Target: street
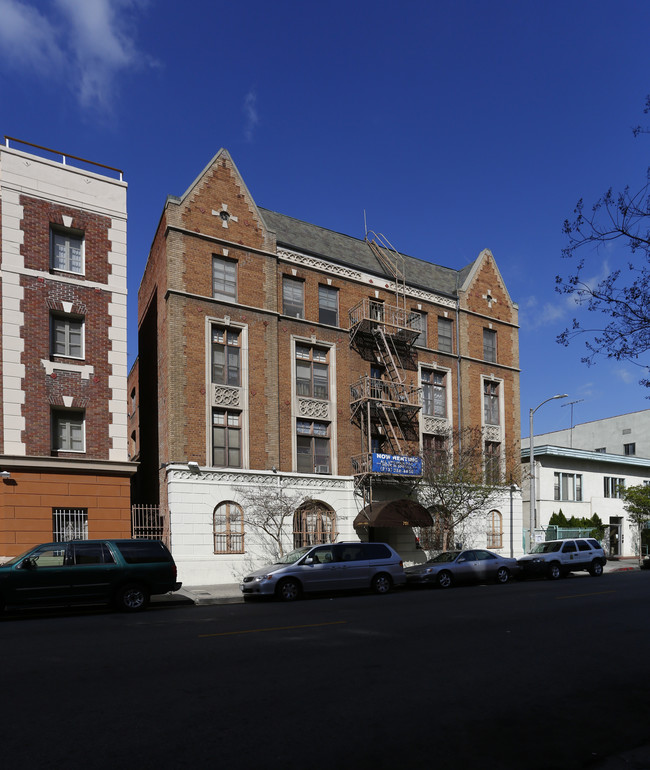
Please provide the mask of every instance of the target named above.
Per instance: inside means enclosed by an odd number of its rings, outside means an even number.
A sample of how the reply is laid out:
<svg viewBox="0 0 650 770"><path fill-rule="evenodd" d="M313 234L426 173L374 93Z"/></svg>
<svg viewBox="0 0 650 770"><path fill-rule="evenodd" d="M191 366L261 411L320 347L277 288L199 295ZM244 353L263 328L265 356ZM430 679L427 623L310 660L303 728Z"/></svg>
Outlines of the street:
<svg viewBox="0 0 650 770"><path fill-rule="evenodd" d="M650 573L628 572L594 578L577 574L562 580L395 592L387 596L355 595L318 597L288 605L268 601L205 607L153 607L145 613L130 616L102 610L11 613L0 622L3 709L2 752L4 765L101 768L207 767L240 768L459 768L582 768L609 755L650 741L646 650L650 632Z"/></svg>

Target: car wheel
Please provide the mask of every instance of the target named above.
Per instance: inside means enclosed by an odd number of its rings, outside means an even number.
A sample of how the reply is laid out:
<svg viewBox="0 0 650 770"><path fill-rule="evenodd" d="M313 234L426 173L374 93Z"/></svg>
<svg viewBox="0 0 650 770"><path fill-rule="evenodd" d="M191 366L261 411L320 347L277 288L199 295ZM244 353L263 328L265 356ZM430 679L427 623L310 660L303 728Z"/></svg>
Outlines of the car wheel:
<svg viewBox="0 0 650 770"><path fill-rule="evenodd" d="M149 602L149 594L146 588L140 584L135 583L123 586L118 590L115 596L115 604L118 610L126 612L137 612L145 609Z"/></svg>
<svg viewBox="0 0 650 770"><path fill-rule="evenodd" d="M595 577L603 575L603 566L601 562L597 560L594 560L591 565L589 569L590 575Z"/></svg>
<svg viewBox="0 0 650 770"><path fill-rule="evenodd" d="M374 576L371 586L373 591L378 594L386 594L390 592L392 588L392 579L387 573L382 573Z"/></svg>
<svg viewBox="0 0 650 770"><path fill-rule="evenodd" d="M297 600L300 596L301 591L301 587L298 581L293 579L285 579L279 583L276 589L276 595L281 601L288 602Z"/></svg>
<svg viewBox="0 0 650 770"><path fill-rule="evenodd" d="M510 571L505 567L500 567L497 572L496 577L497 583L504 584L508 582L510 578Z"/></svg>
<svg viewBox="0 0 650 770"><path fill-rule="evenodd" d="M448 570L444 570L437 574L436 582L438 586L442 588L448 588L452 586L453 580L452 574Z"/></svg>
<svg viewBox="0 0 650 770"><path fill-rule="evenodd" d="M556 580L562 577L562 570L560 564L557 562L553 562L549 565L547 574L548 578L552 580Z"/></svg>

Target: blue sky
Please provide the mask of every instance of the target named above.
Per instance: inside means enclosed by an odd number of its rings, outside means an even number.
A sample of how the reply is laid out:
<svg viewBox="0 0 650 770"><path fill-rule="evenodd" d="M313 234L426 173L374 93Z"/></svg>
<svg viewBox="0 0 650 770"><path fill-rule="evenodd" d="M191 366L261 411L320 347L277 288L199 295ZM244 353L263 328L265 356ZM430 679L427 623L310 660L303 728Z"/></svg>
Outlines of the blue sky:
<svg viewBox="0 0 650 770"><path fill-rule="evenodd" d="M602 360L590 369L581 363L582 341L564 349L554 341L577 311L554 291L555 276L571 269L562 256L562 223L581 196L590 203L609 187L642 186L650 153L650 137L633 138L631 128L644 120L642 109L650 87L650 3L630 0L499 1L467 0L320 2L191 0L0 0L0 133L123 169L128 186L129 364L137 353L137 291L151 241L167 194L181 195L221 146L229 150L258 205L350 235L363 238L365 210L369 228L384 233L399 251L459 269L489 247L520 312L522 435L528 435L528 410L556 392L570 397L547 404L535 414L535 433L570 427L572 400L574 424L650 407L638 367ZM624 261L626 254L616 248L589 254L589 278L597 278Z"/></svg>

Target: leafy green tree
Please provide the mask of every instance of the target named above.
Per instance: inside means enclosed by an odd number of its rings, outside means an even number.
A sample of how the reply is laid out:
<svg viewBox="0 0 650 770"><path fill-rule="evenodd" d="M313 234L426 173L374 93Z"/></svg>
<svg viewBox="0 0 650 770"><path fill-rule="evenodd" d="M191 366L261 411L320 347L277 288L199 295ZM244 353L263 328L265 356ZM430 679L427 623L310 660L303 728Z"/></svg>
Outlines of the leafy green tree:
<svg viewBox="0 0 650 770"><path fill-rule="evenodd" d="M637 526L637 540L639 560L641 563L642 557L641 541L642 539L642 531L645 525L650 519L650 486L642 485L637 485L626 488L623 493L624 507L628 514L629 520Z"/></svg>
<svg viewBox="0 0 650 770"><path fill-rule="evenodd" d="M556 339L566 347L579 336L586 337L586 355L580 360L588 365L593 364L596 357L602 356L619 361L626 361L642 368L645 372L640 381L646 387L650 386L649 365L643 361L650 349L650 172L645 181L635 192L628 186L618 193L610 189L589 207L581 199L576 205L572 218L565 220L563 229L569 243L563 250L563 257L572 258L587 252L592 254L607 248L609 256L622 266L612 270L599 280L593 280L594 267L582 255L576 262L572 273L565 277L556 276L556 292L574 298L578 305L588 310L593 324L586 326L576 318ZM633 134L650 133L648 128L636 127ZM646 100L645 113L650 113L650 95ZM621 252L628 253L624 260Z"/></svg>
<svg viewBox="0 0 650 770"><path fill-rule="evenodd" d="M561 508L558 513L553 513L549 520L549 524L562 528L568 528L569 524Z"/></svg>

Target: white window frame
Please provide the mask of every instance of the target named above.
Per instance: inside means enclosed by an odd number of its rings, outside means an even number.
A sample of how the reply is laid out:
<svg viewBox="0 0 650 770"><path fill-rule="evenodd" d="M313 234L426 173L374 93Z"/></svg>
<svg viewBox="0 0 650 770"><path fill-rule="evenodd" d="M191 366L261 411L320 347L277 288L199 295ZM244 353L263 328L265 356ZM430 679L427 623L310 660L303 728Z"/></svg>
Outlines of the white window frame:
<svg viewBox="0 0 650 770"><path fill-rule="evenodd" d="M498 354L498 342L496 330L484 326L483 331L483 359L489 363L496 363ZM486 339L490 340L492 344L486 346ZM489 352L493 357L488 356Z"/></svg>
<svg viewBox="0 0 650 770"><path fill-rule="evenodd" d="M82 317L56 313L52 313L50 317L51 331L51 352L52 356L81 360L85 360L85 319ZM73 324L79 326L80 338L80 355L73 355L70 351L70 329ZM56 350L56 340L57 324L65 324L65 345L66 351L62 353Z"/></svg>
<svg viewBox="0 0 650 770"><path fill-rule="evenodd" d="M282 275L282 314L291 318L305 319L305 282L299 278L285 274ZM285 306L285 288L290 286L296 287L300 286L301 298L301 303L300 314L292 314L287 312L287 308Z"/></svg>
<svg viewBox="0 0 650 770"><path fill-rule="evenodd" d="M83 232L54 226L50 228L50 261L51 269L60 272L64 272L73 275L85 275L85 238ZM80 252L81 266L80 270L74 270L71 268L70 247L70 241L74 239L80 242ZM58 267L56 264L56 244L57 238L62 238L67 240L65 260L67 267Z"/></svg>
<svg viewBox="0 0 650 770"><path fill-rule="evenodd" d="M85 453L86 449L86 419L84 410L77 410L61 408L52 409L52 446L54 450L58 452ZM72 445L74 440L70 430L73 424L79 426L81 430L81 448L76 448ZM68 436L64 442L69 444L69 446L58 446L58 442L60 433L59 427L62 421L66 423Z"/></svg>
<svg viewBox="0 0 650 770"><path fill-rule="evenodd" d="M228 257L217 255L213 255L212 268L212 294L213 298L227 300L237 302L238 292L238 261ZM220 281L225 287L229 285L227 273L229 268L232 267L234 274L234 288L233 292L219 291L215 290L215 268L218 263L223 266L224 281Z"/></svg>
<svg viewBox="0 0 650 770"><path fill-rule="evenodd" d="M330 475L338 475L338 457L337 406L336 375L336 346L330 342L325 342L314 337L292 336L290 348L291 364L291 384L292 424L292 466L297 473L297 420L312 420L329 423L330 459ZM296 360L296 346L301 346L326 350L328 358L328 400L321 400L297 395ZM305 399L312 403L322 404L330 417L300 414L299 403Z"/></svg>
<svg viewBox="0 0 650 770"><path fill-rule="evenodd" d="M241 470L248 469L250 464L249 415L249 341L248 328L246 324L231 322L230 316L205 316L205 378L206 388L205 411L205 446L206 456L212 463L213 439L213 409L230 409L240 412L241 451ZM212 331L215 326L221 328L234 330L239 334L240 366L240 387L212 383ZM213 403L212 395L215 388L224 389L229 392L237 394L237 404L229 404Z"/></svg>

